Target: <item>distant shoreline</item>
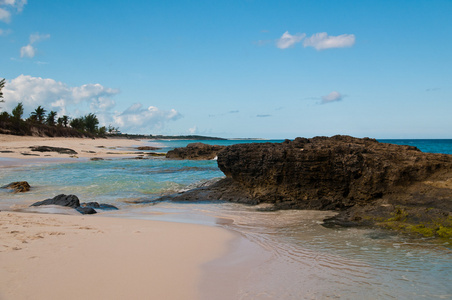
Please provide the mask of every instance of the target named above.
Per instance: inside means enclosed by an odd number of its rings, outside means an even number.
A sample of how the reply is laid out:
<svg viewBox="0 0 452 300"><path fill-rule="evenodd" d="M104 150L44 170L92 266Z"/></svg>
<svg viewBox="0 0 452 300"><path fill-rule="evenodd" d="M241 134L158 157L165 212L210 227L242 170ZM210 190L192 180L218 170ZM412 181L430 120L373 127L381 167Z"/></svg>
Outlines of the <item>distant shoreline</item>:
<svg viewBox="0 0 452 300"><path fill-rule="evenodd" d="M229 140L227 139L218 137L214 137L195 135L178 135L174 136L162 135L153 135L133 134L118 134L114 135L107 135L107 138L118 138L139 139L161 140Z"/></svg>

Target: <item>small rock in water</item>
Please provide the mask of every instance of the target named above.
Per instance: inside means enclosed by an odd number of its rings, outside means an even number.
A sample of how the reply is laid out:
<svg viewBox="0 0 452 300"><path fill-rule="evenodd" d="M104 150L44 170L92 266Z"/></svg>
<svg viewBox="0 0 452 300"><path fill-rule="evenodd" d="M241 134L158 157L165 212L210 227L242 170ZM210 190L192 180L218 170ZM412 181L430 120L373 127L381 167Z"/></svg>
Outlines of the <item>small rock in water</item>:
<svg viewBox="0 0 452 300"><path fill-rule="evenodd" d="M91 208L95 208L107 210L118 210L118 208L116 206L108 204L100 203L100 204L97 202L90 202L86 203L81 203L80 206L82 207Z"/></svg>
<svg viewBox="0 0 452 300"><path fill-rule="evenodd" d="M9 184L2 187L2 188L6 189L10 189L14 190L11 192L15 193L22 192L26 192L30 190L30 186L27 181L22 181L20 182L13 182Z"/></svg>
<svg viewBox="0 0 452 300"><path fill-rule="evenodd" d="M80 206L79 198L75 195L69 195L61 194L59 195L58 195L53 198L37 202L31 205L31 206L52 205L56 205L65 206L69 207L76 208Z"/></svg>
<svg viewBox="0 0 452 300"><path fill-rule="evenodd" d="M97 213L96 210L90 207L79 207L75 208L75 209L82 214L95 214Z"/></svg>

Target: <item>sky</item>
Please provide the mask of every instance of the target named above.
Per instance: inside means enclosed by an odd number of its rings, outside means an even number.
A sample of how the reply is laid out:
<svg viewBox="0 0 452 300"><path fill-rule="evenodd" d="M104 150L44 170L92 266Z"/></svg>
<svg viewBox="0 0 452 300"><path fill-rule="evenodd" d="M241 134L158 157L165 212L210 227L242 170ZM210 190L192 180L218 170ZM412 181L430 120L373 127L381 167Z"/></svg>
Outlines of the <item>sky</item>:
<svg viewBox="0 0 452 300"><path fill-rule="evenodd" d="M38 106L74 117L95 113L102 125L118 127L122 132L131 133L174 135L195 134L228 138L256 138L277 139L345 134L358 137L387 138L452 138L452 0L301 0L289 1L245 0L189 1L175 0L161 1L77 0L0 0L0 78L5 78L4 99L0 111L11 111L19 102L23 103L26 117Z"/></svg>

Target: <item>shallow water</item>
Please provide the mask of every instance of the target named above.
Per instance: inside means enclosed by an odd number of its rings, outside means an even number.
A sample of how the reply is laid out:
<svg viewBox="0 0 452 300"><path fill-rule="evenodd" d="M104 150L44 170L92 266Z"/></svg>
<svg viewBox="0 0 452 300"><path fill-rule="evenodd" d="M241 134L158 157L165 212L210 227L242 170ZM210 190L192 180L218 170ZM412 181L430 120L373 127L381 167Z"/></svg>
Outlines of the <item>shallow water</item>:
<svg viewBox="0 0 452 300"><path fill-rule="evenodd" d="M85 161L73 164L44 164L1 169L0 186L15 181L27 180L33 187L30 193L12 194L0 189L0 209L25 209L34 202L49 198L61 193L77 195L82 202L95 201L117 205L121 210L103 212L99 215L127 218L136 218L193 223L224 227L238 233L259 247L263 260L253 266L239 284L239 299L416 299L452 299L452 253L450 248L423 240L412 241L386 231L354 228L340 229L325 228L321 224L323 219L334 212L302 211L294 210L271 212L259 211L257 207L221 202L187 203L153 202L158 196L183 190L207 180L224 175L218 169L215 161L174 161L157 158L146 160L121 159L108 161ZM189 143L178 141L170 142L161 141L148 144L164 146L163 151ZM431 149L447 152L449 142L435 142ZM45 208L35 208L34 211L66 213L57 207ZM425 148L428 143L423 141L421 146Z"/></svg>

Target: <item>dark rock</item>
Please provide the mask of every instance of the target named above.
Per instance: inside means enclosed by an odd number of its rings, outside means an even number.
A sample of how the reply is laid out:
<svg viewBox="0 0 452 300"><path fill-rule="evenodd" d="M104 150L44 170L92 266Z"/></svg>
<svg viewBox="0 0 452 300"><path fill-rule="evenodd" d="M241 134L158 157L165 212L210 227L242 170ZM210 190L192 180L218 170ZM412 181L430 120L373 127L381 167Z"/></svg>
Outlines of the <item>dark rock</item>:
<svg viewBox="0 0 452 300"><path fill-rule="evenodd" d="M14 182L4 186L2 186L2 188L7 189L12 189L14 194L15 193L22 192L26 192L30 190L30 186L27 181L23 181L19 182Z"/></svg>
<svg viewBox="0 0 452 300"><path fill-rule="evenodd" d="M330 226L378 225L388 228L419 233L425 236L435 236L452 238L452 155L423 153L414 147L381 143L369 138L360 139L347 136L335 136L333 137L298 138L293 141L286 140L282 143L264 143L242 144L229 146L218 152L218 166L227 177L207 187L202 187L180 194L171 196L171 200L180 201L223 200L253 205L261 203L270 203L276 209L304 209L337 210L341 213L325 222Z"/></svg>
<svg viewBox="0 0 452 300"><path fill-rule="evenodd" d="M158 152L149 152L145 154L149 156L159 157L166 156L166 153Z"/></svg>
<svg viewBox="0 0 452 300"><path fill-rule="evenodd" d="M106 210L118 210L118 208L116 206L108 204L100 204L97 202L90 202L86 203L81 203L80 205L81 207L94 208Z"/></svg>
<svg viewBox="0 0 452 300"><path fill-rule="evenodd" d="M97 202L80 203L78 197L74 195L67 195L61 194L51 199L47 199L33 204L30 206L53 205L57 205L69 207L73 208L83 214L95 214L96 212L95 207L96 209L111 210L118 210L118 207L108 204L100 204Z"/></svg>
<svg viewBox="0 0 452 300"><path fill-rule="evenodd" d="M105 160L103 158L95 157L89 159L92 161L98 161Z"/></svg>
<svg viewBox="0 0 452 300"><path fill-rule="evenodd" d="M146 146L141 146L136 148L139 150L157 150L162 149L158 147Z"/></svg>
<svg viewBox="0 0 452 300"><path fill-rule="evenodd" d="M53 198L37 202L31 205L31 206L52 205L56 205L65 206L69 207L76 208L80 206L80 203L78 197L74 195L69 195L62 194L58 195Z"/></svg>
<svg viewBox="0 0 452 300"><path fill-rule="evenodd" d="M75 208L75 209L82 214L95 214L97 213L96 210L90 207L79 207Z"/></svg>
<svg viewBox="0 0 452 300"><path fill-rule="evenodd" d="M29 148L31 148L31 151L44 152L56 152L60 154L78 154L77 152L71 149L67 148L56 147L44 146L33 146Z"/></svg>
<svg viewBox="0 0 452 300"><path fill-rule="evenodd" d="M347 136L335 136L330 138L320 137L309 139L298 138L293 141L286 141L282 143L266 143L242 144L230 146L218 153L218 166L228 178L232 179L231 191L243 190L246 197L257 203L266 202L275 204L279 208L328 209L344 209L359 204L365 204L401 189L415 182L425 180L436 172L452 170L452 156L448 155L423 153L414 147L380 143L372 139L360 139Z"/></svg>
<svg viewBox="0 0 452 300"><path fill-rule="evenodd" d="M170 151L166 154L166 158L173 159L180 159L201 160L209 160L214 159L217 155L219 151L225 148L225 146L214 145L210 145L202 143L189 143L186 147L180 148L176 148Z"/></svg>

